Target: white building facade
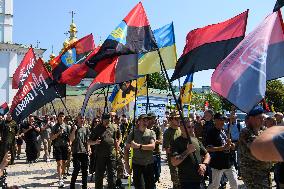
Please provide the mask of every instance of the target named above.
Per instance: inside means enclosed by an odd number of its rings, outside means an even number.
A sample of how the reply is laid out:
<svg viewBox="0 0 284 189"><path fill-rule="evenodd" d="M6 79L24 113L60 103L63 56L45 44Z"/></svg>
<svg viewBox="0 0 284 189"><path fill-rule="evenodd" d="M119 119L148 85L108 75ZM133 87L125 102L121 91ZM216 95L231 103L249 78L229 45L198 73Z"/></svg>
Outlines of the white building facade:
<svg viewBox="0 0 284 189"><path fill-rule="evenodd" d="M21 62L26 52L28 51L29 47L21 44L13 43L12 37L13 31L13 0L0 0L0 105L6 102L11 104L13 98L17 91L17 90L12 89L12 78L15 71L18 66ZM34 49L35 53L37 57L41 57L45 50L46 49Z"/></svg>

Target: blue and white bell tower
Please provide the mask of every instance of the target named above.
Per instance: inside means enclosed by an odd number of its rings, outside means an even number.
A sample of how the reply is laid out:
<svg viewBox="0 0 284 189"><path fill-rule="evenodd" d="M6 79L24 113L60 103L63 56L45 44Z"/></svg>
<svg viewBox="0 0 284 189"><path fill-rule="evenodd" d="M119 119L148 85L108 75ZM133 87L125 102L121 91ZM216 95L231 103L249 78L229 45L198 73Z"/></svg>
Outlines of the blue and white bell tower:
<svg viewBox="0 0 284 189"><path fill-rule="evenodd" d="M13 42L13 0L0 0L0 105L5 102L11 104L12 100L17 91L17 90L12 89L12 80L13 74L18 66L21 62L26 52L28 51L29 45L25 45L19 44ZM35 53L37 57L41 57L45 50L46 49L34 49Z"/></svg>

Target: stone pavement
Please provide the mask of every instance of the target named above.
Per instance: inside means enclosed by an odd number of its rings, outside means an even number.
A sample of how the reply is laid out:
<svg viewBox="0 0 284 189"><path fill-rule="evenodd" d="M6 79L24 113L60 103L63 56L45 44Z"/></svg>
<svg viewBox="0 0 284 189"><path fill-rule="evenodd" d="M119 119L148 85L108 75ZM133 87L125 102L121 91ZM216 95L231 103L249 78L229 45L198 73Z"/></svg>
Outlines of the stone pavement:
<svg viewBox="0 0 284 189"><path fill-rule="evenodd" d="M25 154L22 153L21 160L15 160L16 164L12 165L7 168L8 175L7 182L9 186L13 185L17 185L21 188L37 188L39 189L44 188L53 189L58 188L57 180L56 175L56 162L53 160L49 163L44 162L42 158L40 158L39 162L30 165L26 163L25 159ZM157 183L157 189L170 189L171 187L170 175L168 167L162 160L162 171L160 181L160 183ZM64 188L69 188L69 185L71 178L69 175L65 182L66 187ZM76 187L80 188L81 179L81 175L78 175L78 181ZM94 188L94 184L93 180L88 182L88 187ZM123 182L127 189L127 180L123 180ZM240 185L244 184L240 180ZM71 167L70 174L72 171L72 163ZM43 156L43 152L41 152L41 157ZM162 158L165 158L165 155L163 154ZM244 187L239 187L242 188Z"/></svg>

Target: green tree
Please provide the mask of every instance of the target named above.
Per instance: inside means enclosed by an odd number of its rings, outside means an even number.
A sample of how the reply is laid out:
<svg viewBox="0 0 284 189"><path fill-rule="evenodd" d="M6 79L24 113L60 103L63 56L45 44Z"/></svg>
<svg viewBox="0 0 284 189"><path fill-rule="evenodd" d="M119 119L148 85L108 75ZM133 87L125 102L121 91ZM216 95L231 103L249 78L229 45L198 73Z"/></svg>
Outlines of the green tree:
<svg viewBox="0 0 284 189"><path fill-rule="evenodd" d="M269 104L273 104L275 111L278 111L283 112L284 110L284 87L283 83L279 80L272 80L267 82L266 99Z"/></svg>
<svg viewBox="0 0 284 189"><path fill-rule="evenodd" d="M148 76L148 84L149 88L153 88L157 89L166 90L168 89L168 83L164 75L160 73L153 73Z"/></svg>

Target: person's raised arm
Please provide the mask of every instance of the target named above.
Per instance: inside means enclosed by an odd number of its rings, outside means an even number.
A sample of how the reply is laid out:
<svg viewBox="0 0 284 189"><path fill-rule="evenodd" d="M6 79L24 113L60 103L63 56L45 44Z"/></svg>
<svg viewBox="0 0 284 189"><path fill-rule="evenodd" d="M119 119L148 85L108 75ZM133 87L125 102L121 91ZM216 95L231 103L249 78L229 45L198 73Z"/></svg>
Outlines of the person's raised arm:
<svg viewBox="0 0 284 189"><path fill-rule="evenodd" d="M276 162L280 161L284 161L284 127L282 126L274 126L266 130L251 143L250 148L252 155L257 159L263 161L276 161Z"/></svg>

